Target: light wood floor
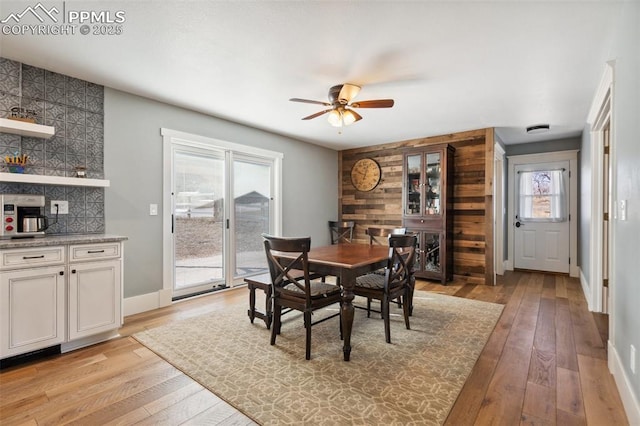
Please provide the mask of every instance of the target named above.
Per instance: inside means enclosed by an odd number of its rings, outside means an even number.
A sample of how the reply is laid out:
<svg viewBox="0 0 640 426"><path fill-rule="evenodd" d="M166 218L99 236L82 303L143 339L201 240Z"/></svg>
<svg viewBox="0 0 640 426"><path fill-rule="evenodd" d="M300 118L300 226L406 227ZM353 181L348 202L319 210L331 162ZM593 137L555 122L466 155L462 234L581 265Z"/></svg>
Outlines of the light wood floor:
<svg viewBox="0 0 640 426"><path fill-rule="evenodd" d="M607 316L589 314L577 280L562 276L523 272L512 272L500 278L497 286L477 286L458 281L446 286L419 280L417 288L456 296L505 304L505 310L447 419L447 425L628 425L612 376L608 373L606 360ZM149 424L153 425L204 424L237 425L251 424L250 420L129 337L119 339L25 365L8 368L0 372L0 425L61 425ZM172 321L220 309L240 299L248 300L247 290L243 288L177 303L167 308L127 317L120 333L125 336Z"/></svg>

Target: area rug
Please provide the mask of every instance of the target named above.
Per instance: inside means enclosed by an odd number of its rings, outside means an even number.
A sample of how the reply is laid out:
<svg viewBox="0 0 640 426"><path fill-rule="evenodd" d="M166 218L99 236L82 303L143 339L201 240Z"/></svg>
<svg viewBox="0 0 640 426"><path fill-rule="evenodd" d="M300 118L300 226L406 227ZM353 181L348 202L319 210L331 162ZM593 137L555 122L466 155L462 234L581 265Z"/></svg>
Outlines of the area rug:
<svg viewBox="0 0 640 426"><path fill-rule="evenodd" d="M249 322L246 304L232 306L224 310L184 320L135 334L138 341L258 423L264 425L301 424L316 425L363 424L439 425L443 423L502 312L502 305L418 291L414 294L414 307L410 330L405 329L401 309L392 306L391 344L385 343L383 322L378 313L366 318L366 312L356 309L351 342L352 349L350 362L343 361L342 342L339 337L339 318L334 318L312 327L312 360L305 361L305 333L300 313L290 313L283 317L282 333L278 336L275 347L269 345L270 333L261 321ZM314 313L314 320L328 312Z"/></svg>

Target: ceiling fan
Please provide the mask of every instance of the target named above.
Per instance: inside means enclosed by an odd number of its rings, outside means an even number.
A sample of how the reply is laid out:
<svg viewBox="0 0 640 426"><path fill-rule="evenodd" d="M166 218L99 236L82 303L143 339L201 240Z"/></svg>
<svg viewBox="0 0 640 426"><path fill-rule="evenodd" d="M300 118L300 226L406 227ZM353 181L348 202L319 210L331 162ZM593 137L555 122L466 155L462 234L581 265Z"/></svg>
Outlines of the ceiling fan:
<svg viewBox="0 0 640 426"><path fill-rule="evenodd" d="M328 94L329 102L311 100L296 98L291 98L290 101L323 105L324 106L331 107L303 118L301 120L309 120L315 118L324 114L329 113L328 120L331 125L335 127L340 127L349 125L363 118L352 108L391 108L394 104L394 99L383 99L352 102L359 92L362 87L355 85L346 83L331 87Z"/></svg>

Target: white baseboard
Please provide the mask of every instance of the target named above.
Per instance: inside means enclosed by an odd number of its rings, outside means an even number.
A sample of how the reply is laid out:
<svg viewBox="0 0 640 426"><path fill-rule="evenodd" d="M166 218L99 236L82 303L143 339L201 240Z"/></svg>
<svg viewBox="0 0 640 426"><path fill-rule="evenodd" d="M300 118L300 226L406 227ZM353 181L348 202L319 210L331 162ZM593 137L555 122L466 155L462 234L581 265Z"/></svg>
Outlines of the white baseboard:
<svg viewBox="0 0 640 426"><path fill-rule="evenodd" d="M576 278L580 276L582 272L580 267L576 265L571 264L570 267L570 274L569 272L570 277L572 277Z"/></svg>
<svg viewBox="0 0 640 426"><path fill-rule="evenodd" d="M127 316L148 311L162 307L167 306L171 304L171 290L164 290L164 289L156 292L125 298L123 305L123 315Z"/></svg>
<svg viewBox="0 0 640 426"><path fill-rule="evenodd" d="M173 291L170 289L163 289L158 291L158 294L160 307L163 307L168 306L172 304Z"/></svg>
<svg viewBox="0 0 640 426"><path fill-rule="evenodd" d="M590 285L588 282L581 269L579 269L579 276L580 282L584 296L587 302L589 311L593 313L594 309Z"/></svg>
<svg viewBox="0 0 640 426"><path fill-rule="evenodd" d="M514 269L513 265L513 261L510 259L508 259L504 261L504 269L506 270L513 271Z"/></svg>
<svg viewBox="0 0 640 426"><path fill-rule="evenodd" d="M624 369L620 358L614 346L608 341L608 366L610 371L613 376L621 398L630 425L640 425L640 404L638 400L638 396L634 394L633 389Z"/></svg>

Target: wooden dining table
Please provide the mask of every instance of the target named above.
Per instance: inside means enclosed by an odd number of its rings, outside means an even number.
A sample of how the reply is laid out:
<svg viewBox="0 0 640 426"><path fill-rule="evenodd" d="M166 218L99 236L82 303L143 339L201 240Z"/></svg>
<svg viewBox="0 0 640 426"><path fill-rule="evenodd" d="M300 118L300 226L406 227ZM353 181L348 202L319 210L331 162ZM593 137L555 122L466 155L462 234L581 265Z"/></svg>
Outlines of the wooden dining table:
<svg viewBox="0 0 640 426"><path fill-rule="evenodd" d="M342 290L342 325L344 342L343 346L344 360L349 362L351 350L350 342L355 309L353 305L354 294L353 292L357 277L382 268L386 266L389 254L388 246L351 243L341 243L339 244L316 247L312 247L308 254L309 268L311 272L338 277ZM283 253L278 257L294 260L297 256Z"/></svg>

